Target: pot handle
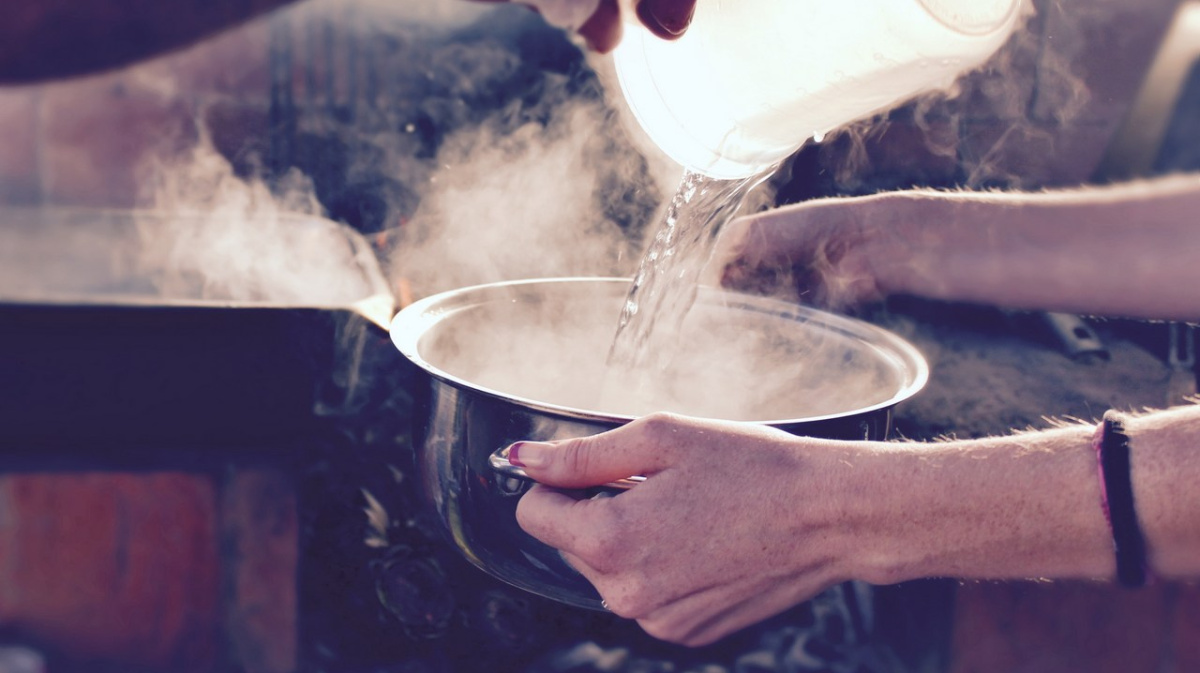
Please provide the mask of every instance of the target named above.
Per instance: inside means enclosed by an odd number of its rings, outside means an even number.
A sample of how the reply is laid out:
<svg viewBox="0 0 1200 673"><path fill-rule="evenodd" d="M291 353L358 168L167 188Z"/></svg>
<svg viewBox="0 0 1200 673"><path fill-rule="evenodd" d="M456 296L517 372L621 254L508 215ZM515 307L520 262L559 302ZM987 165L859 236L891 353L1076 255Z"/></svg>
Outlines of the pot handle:
<svg viewBox="0 0 1200 673"><path fill-rule="evenodd" d="M512 477L530 481L534 481L525 471L524 469L513 464L509 460L509 447L506 446L490 454L489 463L492 469L505 476ZM637 475L600 485L599 488L626 490L635 486L645 481L646 477Z"/></svg>

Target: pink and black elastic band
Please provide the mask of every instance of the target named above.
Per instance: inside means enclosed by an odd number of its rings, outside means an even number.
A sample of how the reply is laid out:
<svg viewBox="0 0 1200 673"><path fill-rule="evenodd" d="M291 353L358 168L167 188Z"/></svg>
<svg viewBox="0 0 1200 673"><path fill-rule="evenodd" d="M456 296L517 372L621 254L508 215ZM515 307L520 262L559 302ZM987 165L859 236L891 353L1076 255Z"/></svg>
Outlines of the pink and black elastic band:
<svg viewBox="0 0 1200 673"><path fill-rule="evenodd" d="M1130 441L1125 432L1125 423L1118 413L1110 411L1105 414L1094 436L1093 446L1097 454L1101 489L1102 505L1111 530L1114 544L1118 582L1124 586L1134 588L1145 586L1150 579L1144 539L1136 514L1131 478Z"/></svg>

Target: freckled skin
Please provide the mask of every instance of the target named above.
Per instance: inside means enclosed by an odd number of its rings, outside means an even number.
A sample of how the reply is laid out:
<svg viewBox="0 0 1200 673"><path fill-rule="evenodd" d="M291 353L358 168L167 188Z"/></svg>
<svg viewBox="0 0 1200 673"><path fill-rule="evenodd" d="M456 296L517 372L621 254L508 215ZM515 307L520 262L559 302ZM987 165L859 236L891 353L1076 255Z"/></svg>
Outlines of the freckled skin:
<svg viewBox="0 0 1200 673"><path fill-rule="evenodd" d="M897 293L1031 310L1054 310L1086 314L1155 319L1200 320L1200 265L1193 263L1200 239L1194 216L1200 206L1200 175L1184 175L1086 190L1030 193L905 191L862 197L817 200L770 210L731 222L720 240L716 258L725 268L725 284L735 287L750 286L763 277L790 279L799 300L807 304L842 309Z"/></svg>
<svg viewBox="0 0 1200 673"><path fill-rule="evenodd" d="M546 463L528 472L542 483L521 500L517 516L527 531L563 551L619 615L637 620L652 636L691 645L708 643L811 597L833 583L850 578L883 584L924 577L991 578L1115 578L1114 542L1102 511L1091 425L938 443L844 442L795 437L755 426L656 414L600 435L557 443L545 449ZM855 303L899 292L1020 308L1194 320L1200 316L1200 264L1194 263L1200 240L1193 214L1200 211L1200 176L1185 176L1087 191L1031 194L990 194L909 192L811 202L751 216L735 223L724 243L728 282L785 264L794 268L801 301ZM1192 405L1130 417L1133 491L1152 570L1168 578L1200 578L1200 419L1200 407ZM633 474L647 474L647 481L613 499L577 502L554 488L596 485Z"/></svg>
<svg viewBox="0 0 1200 673"><path fill-rule="evenodd" d="M840 581L855 578L882 585L922 577L991 578L1114 578L1115 565L1109 528L1101 512L1091 425L1003 437L935 443L843 442L796 437L751 425L656 414L601 435L556 443L542 467L526 469L541 482L519 504L518 519L527 532L562 550L571 564L593 583L615 613L638 621L652 636L688 645L703 645L781 611ZM1134 477L1143 524L1158 573L1184 577L1200 574L1200 537L1194 524L1200 498L1185 486L1200 475L1200 460L1174 434L1200 435L1200 408L1189 407L1130 420L1142 460ZM634 473L647 474L647 481L612 499L578 501L555 489L602 483ZM574 453L589 453L586 461L567 456Z"/></svg>
<svg viewBox="0 0 1200 673"><path fill-rule="evenodd" d="M603 435L560 443L531 475L553 487L587 486L642 472L649 480L612 500L576 501L547 485L534 488L521 502L517 515L529 532L558 547L593 582L617 613L637 620L656 637L699 646L786 608L847 577L882 583L932 576L975 578L1113 577L1112 543L1101 512L1089 427L929 445L834 442L794 437L752 426L655 414ZM1019 308L1194 321L1198 316L1200 178L1184 177L1073 193L989 194L910 192L805 203L752 216L729 228L725 239L733 242L725 281L734 285L789 279L801 301L845 306L898 293ZM282 4L288 0L130 3L113 0L0 0L0 84L74 76L118 66L180 47ZM1200 412L1193 406L1134 417L1127 426L1134 447L1132 482L1151 567L1164 577L1200 577L1200 450ZM694 0L604 0L580 32L594 50L607 51L620 39L619 14L633 12L666 40L685 29Z"/></svg>

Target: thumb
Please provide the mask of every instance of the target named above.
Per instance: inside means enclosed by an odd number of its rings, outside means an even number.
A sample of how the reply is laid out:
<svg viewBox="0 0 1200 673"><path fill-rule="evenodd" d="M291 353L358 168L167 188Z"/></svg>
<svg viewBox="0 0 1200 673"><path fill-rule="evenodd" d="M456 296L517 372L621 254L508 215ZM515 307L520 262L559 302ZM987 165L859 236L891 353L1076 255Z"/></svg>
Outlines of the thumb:
<svg viewBox="0 0 1200 673"><path fill-rule="evenodd" d="M585 488L599 485L638 474L647 474L659 471L666 467L663 452L656 451L653 444L637 432L636 423L591 436L548 442L518 442L509 447L508 456L511 463L523 468L530 477L541 483L562 488Z"/></svg>

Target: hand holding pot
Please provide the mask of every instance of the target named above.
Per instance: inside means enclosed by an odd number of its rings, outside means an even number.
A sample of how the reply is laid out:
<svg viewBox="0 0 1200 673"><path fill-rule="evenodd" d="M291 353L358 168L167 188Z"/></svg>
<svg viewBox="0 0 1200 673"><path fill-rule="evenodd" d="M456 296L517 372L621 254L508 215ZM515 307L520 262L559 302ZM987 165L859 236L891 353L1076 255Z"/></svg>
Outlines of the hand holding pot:
<svg viewBox="0 0 1200 673"><path fill-rule="evenodd" d="M688 645L704 645L783 610L852 575L846 551L863 541L854 539L840 481L847 473L845 457L859 450L854 443L800 438L768 427L655 414L599 435L550 443L520 443L508 455L540 483L521 499L516 515L525 531L562 551L567 560L593 584L615 614L636 620L651 636ZM557 488L578 488L610 482L633 474L647 475L645 482L614 497L580 500Z"/></svg>
<svg viewBox="0 0 1200 673"><path fill-rule="evenodd" d="M1115 574L1112 532L1102 512L1092 426L1080 424L1033 433L933 443L838 441L793 436L768 427L655 414L595 436L546 444L518 443L515 458L540 483L523 496L516 514L524 530L555 547L594 585L614 613L636 620L652 636L688 645L704 645L813 596L828 585L850 578L881 585L922 577L1013 579L1034 577L1112 579ZM1127 430L1139 451L1133 486L1146 538L1149 566L1163 577L1195 577L1200 571L1200 540L1194 523L1200 495L1190 488L1200 467L1192 449L1200 419L1200 407L1190 406L1128 419ZM550 486L576 488L606 483L633 473L645 474L646 481L612 498L581 500Z"/></svg>
<svg viewBox="0 0 1200 673"><path fill-rule="evenodd" d="M696 0L518 0L521 4L529 6L540 14L552 25L578 32L587 42L590 48L601 53L608 53L619 43L622 35L621 15L635 14L644 26L660 38L670 40L677 39L686 31L693 14ZM486 2L501 2L509 0L479 0Z"/></svg>

